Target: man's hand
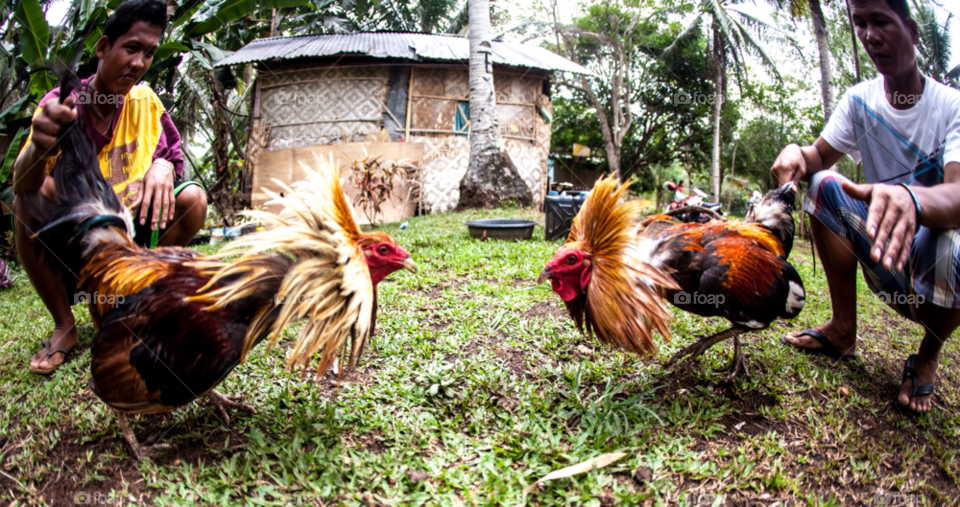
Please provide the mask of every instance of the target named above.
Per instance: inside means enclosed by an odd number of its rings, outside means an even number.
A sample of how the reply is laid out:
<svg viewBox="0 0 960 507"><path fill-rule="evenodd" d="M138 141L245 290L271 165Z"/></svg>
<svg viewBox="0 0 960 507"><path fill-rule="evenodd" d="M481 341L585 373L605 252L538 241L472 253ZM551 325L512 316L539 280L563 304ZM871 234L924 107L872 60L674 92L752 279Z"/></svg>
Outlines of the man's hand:
<svg viewBox="0 0 960 507"><path fill-rule="evenodd" d="M780 153L771 168L771 174L776 182L777 187L790 181L799 184L800 180L806 175L806 161L803 153L800 147L796 144L789 144Z"/></svg>
<svg viewBox="0 0 960 507"><path fill-rule="evenodd" d="M866 233L873 242L871 249L871 259L875 262L882 262L883 267L888 270L895 266L896 271L902 271L908 259L917 225L917 216L915 204L909 192L901 186L881 184L855 184L844 180L841 187L850 197L869 203L869 208L866 226Z"/></svg>
<svg viewBox="0 0 960 507"><path fill-rule="evenodd" d="M46 177L45 160L57 154L58 137L63 126L76 120L77 112L74 106L75 98L67 97L61 105L59 99L48 100L32 120L32 132L30 144L16 158L13 169L13 187L16 195L37 191L41 188Z"/></svg>
<svg viewBox="0 0 960 507"><path fill-rule="evenodd" d="M158 221L160 228L166 228L167 220L172 220L174 213L175 198L173 194L173 164L159 158L151 166L145 175L140 189L130 209L138 212L139 220L141 225L145 224L149 214L151 226L151 231L157 231Z"/></svg>
<svg viewBox="0 0 960 507"><path fill-rule="evenodd" d="M47 101L33 120L32 125L33 129L31 141L39 151L38 156L43 159L55 154L58 142L58 137L62 127L74 121L78 111L74 108L75 98L69 95L61 104L59 98Z"/></svg>

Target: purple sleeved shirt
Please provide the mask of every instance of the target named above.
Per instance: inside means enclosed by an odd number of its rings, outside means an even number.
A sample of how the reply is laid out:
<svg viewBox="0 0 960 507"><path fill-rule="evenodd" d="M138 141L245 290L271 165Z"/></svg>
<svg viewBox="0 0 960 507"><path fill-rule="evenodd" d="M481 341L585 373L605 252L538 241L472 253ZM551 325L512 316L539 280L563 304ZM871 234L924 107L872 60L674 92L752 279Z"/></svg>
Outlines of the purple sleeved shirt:
<svg viewBox="0 0 960 507"><path fill-rule="evenodd" d="M160 120L162 131L152 160L163 159L173 164L177 181L183 178L183 158L181 148L181 137L168 113L164 111L161 116ZM91 112L84 104L77 104L78 110L83 116L85 123L85 130L89 139L93 142L97 153L101 152L106 145L112 140L113 134L112 129L108 136L96 129ZM42 107L49 100L59 97L59 86L46 94L40 101L38 107ZM120 104L116 109L113 122L115 129L119 119L124 105ZM94 76L81 81L83 87L87 86ZM78 96L76 90L71 95Z"/></svg>

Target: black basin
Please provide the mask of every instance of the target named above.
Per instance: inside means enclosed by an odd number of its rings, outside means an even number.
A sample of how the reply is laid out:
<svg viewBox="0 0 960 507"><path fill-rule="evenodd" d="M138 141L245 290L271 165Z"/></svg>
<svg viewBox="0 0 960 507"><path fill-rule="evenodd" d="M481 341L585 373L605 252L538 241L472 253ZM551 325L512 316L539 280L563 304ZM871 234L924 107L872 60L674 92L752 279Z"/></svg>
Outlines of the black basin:
<svg viewBox="0 0 960 507"><path fill-rule="evenodd" d="M528 220L508 219L486 219L484 220L475 220L466 222L471 236L475 238L484 239L518 240L531 239L536 222Z"/></svg>

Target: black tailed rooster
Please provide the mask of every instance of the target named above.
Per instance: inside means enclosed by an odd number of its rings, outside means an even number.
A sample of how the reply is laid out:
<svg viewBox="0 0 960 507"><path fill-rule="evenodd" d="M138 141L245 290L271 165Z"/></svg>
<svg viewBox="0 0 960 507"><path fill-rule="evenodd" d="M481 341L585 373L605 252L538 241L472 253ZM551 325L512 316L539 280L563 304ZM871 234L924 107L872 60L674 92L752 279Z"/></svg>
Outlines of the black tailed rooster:
<svg viewBox="0 0 960 507"><path fill-rule="evenodd" d="M89 309L98 331L92 342L91 391L117 412L122 433L136 456L145 457L152 448L141 447L127 423L126 414L166 413L206 395L228 422L225 407L253 409L230 400L212 390L265 338L272 346L291 322L306 321L288 357L288 366L305 368L311 357L319 355L316 373L319 377L340 353L341 346L350 341L344 360L353 368L376 324L376 285L397 269L417 270L408 253L383 232L360 233L342 191L334 166L329 165L275 197L285 207L279 215L249 211L247 215L268 225L268 230L237 241L218 256L205 256L184 248L143 249L132 243L132 218L101 175L98 161L82 126L61 129L61 155L53 172L58 193L56 205L37 201L27 204L46 212L38 237L47 250L44 256L63 271L65 282L91 295ZM63 81L61 96L66 96L78 83L75 77Z"/></svg>
<svg viewBox="0 0 960 507"><path fill-rule="evenodd" d="M666 338L668 314L660 296L682 309L704 317L724 317L734 324L731 328L700 340L682 350L666 364L671 364L684 357L695 358L715 344L726 339L734 339L734 357L729 378L733 379L744 365L739 336L745 332L764 329L778 318L789 319L796 317L804 306L805 294L800 276L787 261L793 243L794 227L792 215L797 189L792 182L770 192L752 215L742 222L711 221L704 223L680 223L666 215L655 215L640 222L635 206L621 199L626 189L611 178L598 181L574 222L567 242L545 266L539 281L551 280L553 289L563 300L581 331L594 334L601 340L631 351L651 354L657 351L651 332L658 331Z"/></svg>

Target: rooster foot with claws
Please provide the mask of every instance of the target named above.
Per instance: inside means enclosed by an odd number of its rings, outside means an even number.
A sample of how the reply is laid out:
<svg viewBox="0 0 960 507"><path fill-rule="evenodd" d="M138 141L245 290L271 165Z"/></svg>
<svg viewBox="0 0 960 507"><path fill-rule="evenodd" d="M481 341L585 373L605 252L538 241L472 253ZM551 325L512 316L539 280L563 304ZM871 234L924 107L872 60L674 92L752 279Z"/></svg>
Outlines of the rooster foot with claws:
<svg viewBox="0 0 960 507"><path fill-rule="evenodd" d="M226 410L227 408L243 410L255 414L259 413L254 407L235 401L242 399L242 396L230 396L219 393L214 390L210 390L206 395L209 401L212 405L216 406L223 418L225 424L229 426L230 422L230 418Z"/></svg>
<svg viewBox="0 0 960 507"><path fill-rule="evenodd" d="M730 372L726 377L726 381L733 381L742 369L748 375L741 348L739 336L743 331L736 328L732 328L707 337L702 338L696 342L684 348L666 362L665 366L669 367L679 362L689 362L702 354L714 345L725 340L730 339L734 339L734 356L729 368Z"/></svg>
<svg viewBox="0 0 960 507"><path fill-rule="evenodd" d="M748 377L750 374L746 364L739 336L733 337L734 343L734 356L729 367L729 373L725 377L725 381L732 383L736 378L741 370Z"/></svg>
<svg viewBox="0 0 960 507"><path fill-rule="evenodd" d="M121 432L131 449L136 459L149 461L151 453L156 450L164 450L174 448L169 444L163 444L141 445L137 440L128 422L125 414L117 412L118 420Z"/></svg>

